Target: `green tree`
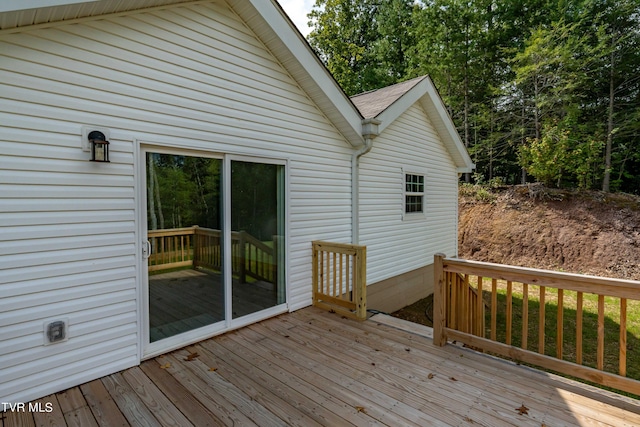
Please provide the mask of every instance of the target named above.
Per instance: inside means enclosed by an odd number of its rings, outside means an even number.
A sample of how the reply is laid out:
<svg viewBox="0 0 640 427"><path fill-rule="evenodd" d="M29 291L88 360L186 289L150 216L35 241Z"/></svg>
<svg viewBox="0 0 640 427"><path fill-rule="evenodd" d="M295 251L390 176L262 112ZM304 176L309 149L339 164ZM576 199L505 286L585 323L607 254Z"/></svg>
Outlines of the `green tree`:
<svg viewBox="0 0 640 427"><path fill-rule="evenodd" d="M308 36L309 42L347 94L351 95L386 86L405 79L407 66L406 49L413 45L408 29L411 25L413 2L409 0L365 0L356 2L347 0L317 0L309 17L315 29Z"/></svg>

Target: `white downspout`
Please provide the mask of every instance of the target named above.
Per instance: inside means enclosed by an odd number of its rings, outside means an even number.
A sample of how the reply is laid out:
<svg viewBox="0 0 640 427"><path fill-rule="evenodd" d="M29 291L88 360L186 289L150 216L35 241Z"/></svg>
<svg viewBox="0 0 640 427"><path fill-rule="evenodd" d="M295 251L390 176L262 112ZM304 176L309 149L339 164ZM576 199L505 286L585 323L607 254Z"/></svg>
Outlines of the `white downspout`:
<svg viewBox="0 0 640 427"><path fill-rule="evenodd" d="M359 244L359 161L360 157L370 152L373 146L373 139L379 134L378 130L378 126L381 122L376 119L364 119L362 122L362 132L364 139L364 146L360 148L352 154L351 161L351 169L352 177L351 181L352 185L351 193L352 197L352 244Z"/></svg>

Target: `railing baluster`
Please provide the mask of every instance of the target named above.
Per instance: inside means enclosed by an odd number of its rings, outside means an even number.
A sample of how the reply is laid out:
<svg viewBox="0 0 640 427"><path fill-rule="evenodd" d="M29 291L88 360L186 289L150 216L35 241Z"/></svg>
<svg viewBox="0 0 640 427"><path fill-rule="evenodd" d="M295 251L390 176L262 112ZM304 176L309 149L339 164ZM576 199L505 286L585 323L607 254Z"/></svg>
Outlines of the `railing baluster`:
<svg viewBox="0 0 640 427"><path fill-rule="evenodd" d="M494 342L497 338L496 336L497 332L497 279L492 278L492 285L491 320L491 338Z"/></svg>
<svg viewBox="0 0 640 427"><path fill-rule="evenodd" d="M476 309L476 317L475 321L476 325L476 335L484 337L484 312L483 289L483 277L478 275L477 286L477 296L476 300L477 304Z"/></svg>
<svg viewBox="0 0 640 427"><path fill-rule="evenodd" d="M458 310L460 303L457 296L458 292L459 285L458 284L459 280L459 276L456 274L452 274L451 289L451 299L450 308L452 313L451 316L451 329L458 329Z"/></svg>
<svg viewBox="0 0 640 427"><path fill-rule="evenodd" d="M521 348L527 349L528 343L528 286L527 282L522 284L523 289L522 310L522 331Z"/></svg>
<svg viewBox="0 0 640 427"><path fill-rule="evenodd" d="M336 297L338 296L337 282L338 280L338 268L337 270L338 262L338 254L334 252L333 255L333 296Z"/></svg>
<svg viewBox="0 0 640 427"><path fill-rule="evenodd" d="M620 314L619 325L620 329L619 336L619 375L626 376L626 366L627 344L627 298L620 298Z"/></svg>
<svg viewBox="0 0 640 427"><path fill-rule="evenodd" d="M339 281L338 292L338 296L340 299L344 299L343 285L343 259L345 255L343 254L339 254Z"/></svg>
<svg viewBox="0 0 640 427"><path fill-rule="evenodd" d="M583 292L577 292L576 322L576 363L582 366L583 360Z"/></svg>
<svg viewBox="0 0 640 427"><path fill-rule="evenodd" d="M557 315L556 330L556 356L559 360L563 358L563 299L563 289L558 289Z"/></svg>
<svg viewBox="0 0 640 427"><path fill-rule="evenodd" d="M597 335L597 369L603 370L604 366L604 311L605 307L604 300L604 295L598 295L598 312Z"/></svg>
<svg viewBox="0 0 640 427"><path fill-rule="evenodd" d="M545 308L546 290L544 286L539 286L539 305L538 344L538 354L544 354L545 348Z"/></svg>
<svg viewBox="0 0 640 427"><path fill-rule="evenodd" d="M513 315L512 310L513 310L512 303L512 286L513 286L511 281L507 281L507 285L506 308L506 344L511 345L512 337L512 319Z"/></svg>

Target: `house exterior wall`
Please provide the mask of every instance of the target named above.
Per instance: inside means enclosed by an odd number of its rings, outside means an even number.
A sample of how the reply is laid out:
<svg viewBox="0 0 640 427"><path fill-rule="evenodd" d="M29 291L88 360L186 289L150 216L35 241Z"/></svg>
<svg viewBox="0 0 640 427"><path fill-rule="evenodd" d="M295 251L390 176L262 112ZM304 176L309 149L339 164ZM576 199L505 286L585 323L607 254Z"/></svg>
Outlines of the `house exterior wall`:
<svg viewBox="0 0 640 427"><path fill-rule="evenodd" d="M0 296L0 401L27 401L138 364L140 359L141 237L139 214L138 141L212 152L288 159L288 265L289 309L294 310L311 304L311 240L351 241L350 160L352 149L273 56L225 3L199 3L78 21L44 28L0 33ZM81 126L92 125L110 129L111 164L89 163L88 153L81 151ZM70 340L44 347L43 325L46 319L68 318Z"/></svg>
<svg viewBox="0 0 640 427"><path fill-rule="evenodd" d="M374 140L372 150L360 159L360 244L367 245L367 282L371 287L372 295L385 295L378 283L432 265L434 253L443 252L450 256L456 255L457 245L457 177L456 167L422 107L417 103L412 106ZM404 172L425 174L424 213L405 215L403 202ZM433 285L427 274L411 274L413 291L402 291L408 296L395 304L402 306L412 303L411 299L425 293L416 289L415 276L427 279L423 286L427 289ZM367 302L369 308L376 308L376 297ZM389 297L380 297L381 303Z"/></svg>

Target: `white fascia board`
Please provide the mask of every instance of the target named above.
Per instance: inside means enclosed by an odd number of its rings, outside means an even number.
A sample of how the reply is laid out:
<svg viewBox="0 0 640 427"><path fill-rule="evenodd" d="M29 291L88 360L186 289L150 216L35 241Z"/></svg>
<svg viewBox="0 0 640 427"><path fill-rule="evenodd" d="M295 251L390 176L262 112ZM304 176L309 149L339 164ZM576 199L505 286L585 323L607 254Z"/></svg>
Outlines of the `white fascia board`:
<svg viewBox="0 0 640 427"><path fill-rule="evenodd" d="M0 0L0 13L5 12L9 12L32 9L50 7L71 5L81 3L90 3L99 1L101 0Z"/></svg>
<svg viewBox="0 0 640 427"><path fill-rule="evenodd" d="M442 100L431 79L427 76L412 88L383 112L376 117L381 120L380 131L381 132L398 118L413 105L417 102L420 102L432 121L444 143L451 155L460 173L467 172L471 172L475 167Z"/></svg>
<svg viewBox="0 0 640 427"><path fill-rule="evenodd" d="M340 116L332 115L330 111L324 111L331 120L341 119L343 126L337 125L338 129L342 131L353 146L363 145L364 141L362 134L362 117L357 109L324 66L303 37L286 16L280 6L273 0L269 1L261 0L248 0L253 7L267 23L295 60L324 95L333 108Z"/></svg>
<svg viewBox="0 0 640 427"><path fill-rule="evenodd" d="M469 155L467 150L462 141L453 121L447 111L444 103L431 79L427 77L426 82L428 85L428 93L427 102L432 104L437 113L433 119L438 120L440 126L443 126L446 130L445 134L441 133L441 137L445 138L445 143L449 149L459 171L470 172L475 169L475 165Z"/></svg>

